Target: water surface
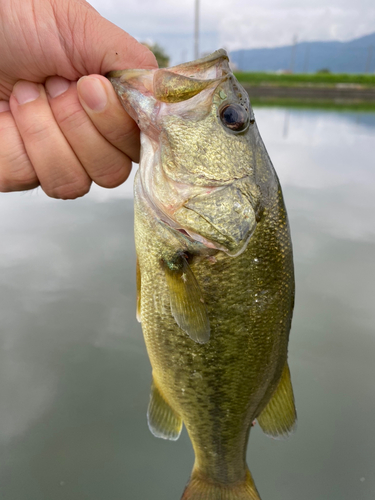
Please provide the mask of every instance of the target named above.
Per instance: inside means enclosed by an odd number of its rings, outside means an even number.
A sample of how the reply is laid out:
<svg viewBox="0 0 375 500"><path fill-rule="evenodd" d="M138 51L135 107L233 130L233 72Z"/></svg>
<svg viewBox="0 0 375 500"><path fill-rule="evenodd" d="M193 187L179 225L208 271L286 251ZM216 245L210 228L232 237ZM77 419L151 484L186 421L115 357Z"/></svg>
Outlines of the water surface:
<svg viewBox="0 0 375 500"><path fill-rule="evenodd" d="M111 192L96 188L83 199L65 202L49 199L39 190L31 193L0 195L0 499L5 500L178 500L191 471L194 456L185 431L176 444L154 438L147 429L146 417L151 374L139 324L135 321L135 256L133 234L131 183ZM255 110L259 128L281 180L291 224L295 255L297 296L290 346L290 363L299 419L297 432L287 442L268 439L257 426L251 433L248 454L249 465L263 500L372 500L375 496L375 435L372 428L375 417L375 310L374 306L375 232L375 170L374 166L375 114L274 108L260 108Z"/></svg>

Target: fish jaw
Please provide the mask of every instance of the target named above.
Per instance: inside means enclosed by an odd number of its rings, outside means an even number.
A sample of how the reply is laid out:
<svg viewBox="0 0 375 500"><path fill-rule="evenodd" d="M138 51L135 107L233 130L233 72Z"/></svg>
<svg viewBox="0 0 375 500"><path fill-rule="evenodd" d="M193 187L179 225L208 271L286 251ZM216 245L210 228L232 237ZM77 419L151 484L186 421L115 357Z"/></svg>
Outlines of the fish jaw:
<svg viewBox="0 0 375 500"><path fill-rule="evenodd" d="M130 69L110 72L106 75L112 84L124 108L136 122L143 133L149 135L160 120L159 113L162 102L173 103L186 101L209 87L214 87L229 74L228 57L225 51L221 49L208 56L196 61L186 63L167 69L146 70L142 69ZM174 113L181 111L174 108L169 112ZM198 103L194 102L190 108L194 109ZM168 107L163 110L168 115Z"/></svg>
<svg viewBox="0 0 375 500"><path fill-rule="evenodd" d="M254 121L248 97L231 73L226 52L220 50L204 58L167 69L151 70L129 70L113 72L108 75L124 107L137 122L141 130L141 151L140 174L144 194L155 215L175 230L185 232L192 240L235 256L244 251L251 236L255 230L259 212L260 194L257 188L254 175L250 126ZM220 114L225 107L234 104L242 109L247 118L246 128L238 133L228 130L221 122ZM236 184L246 178L247 190L242 190ZM232 158L226 157L226 142L233 153Z"/></svg>

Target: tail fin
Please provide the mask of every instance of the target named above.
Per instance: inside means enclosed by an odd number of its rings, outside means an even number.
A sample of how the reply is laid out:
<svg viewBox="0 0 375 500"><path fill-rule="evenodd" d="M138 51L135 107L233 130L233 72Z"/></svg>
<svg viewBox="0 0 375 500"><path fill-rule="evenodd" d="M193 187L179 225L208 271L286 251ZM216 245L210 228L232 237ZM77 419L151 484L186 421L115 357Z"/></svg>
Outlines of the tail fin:
<svg viewBox="0 0 375 500"><path fill-rule="evenodd" d="M195 469L194 469L189 482L186 487L181 500L261 500L249 470L247 471L245 481L231 485L215 482L209 479Z"/></svg>

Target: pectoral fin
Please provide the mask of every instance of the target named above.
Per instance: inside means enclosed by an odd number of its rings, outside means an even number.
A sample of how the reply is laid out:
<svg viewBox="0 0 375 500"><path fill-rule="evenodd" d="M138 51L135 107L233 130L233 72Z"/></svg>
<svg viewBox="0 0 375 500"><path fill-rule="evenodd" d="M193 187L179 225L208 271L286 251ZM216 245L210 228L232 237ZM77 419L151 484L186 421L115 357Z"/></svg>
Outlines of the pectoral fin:
<svg viewBox="0 0 375 500"><path fill-rule="evenodd" d="M149 428L153 435L164 439L177 440L180 435L182 428L182 420L166 401L162 394L153 382L151 389L150 401L148 407L147 416Z"/></svg>
<svg viewBox="0 0 375 500"><path fill-rule="evenodd" d="M187 261L183 256L179 256L175 262L171 263L164 262L165 273L170 295L171 312L178 326L188 334L191 339L198 343L205 343L209 340L210 334L210 325L202 293L198 283Z"/></svg>
<svg viewBox="0 0 375 500"><path fill-rule="evenodd" d="M296 414L293 391L288 364L286 363L279 383L272 397L260 415L258 416L257 421L264 432L268 435L275 438L287 437L294 429L296 421Z"/></svg>

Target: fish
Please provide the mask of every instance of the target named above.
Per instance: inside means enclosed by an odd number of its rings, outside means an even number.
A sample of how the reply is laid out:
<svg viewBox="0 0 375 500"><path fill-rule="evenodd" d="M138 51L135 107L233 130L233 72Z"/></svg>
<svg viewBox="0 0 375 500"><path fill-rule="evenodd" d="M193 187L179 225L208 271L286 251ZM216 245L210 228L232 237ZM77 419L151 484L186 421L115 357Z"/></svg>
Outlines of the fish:
<svg viewBox="0 0 375 500"><path fill-rule="evenodd" d="M177 441L184 424L193 445L195 460L190 479L182 495L182 500L261 500L246 461L247 445L250 432L255 420L267 435L276 438L287 437L295 428L296 412L287 356L295 293L292 245L287 214L279 181L259 133L248 95L231 72L227 53L221 49L205 57L169 68L152 70L132 69L111 72L108 76L122 104L141 129L141 158L134 185L134 195L137 292L137 317L141 324L152 369L151 395L147 412L148 427L156 437Z"/></svg>

